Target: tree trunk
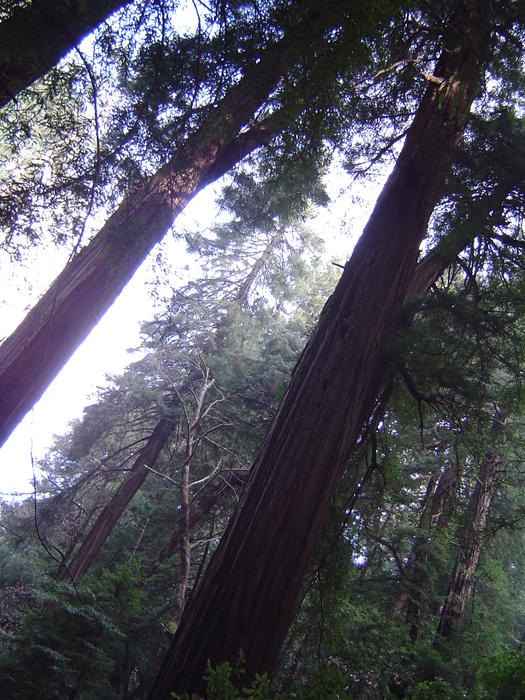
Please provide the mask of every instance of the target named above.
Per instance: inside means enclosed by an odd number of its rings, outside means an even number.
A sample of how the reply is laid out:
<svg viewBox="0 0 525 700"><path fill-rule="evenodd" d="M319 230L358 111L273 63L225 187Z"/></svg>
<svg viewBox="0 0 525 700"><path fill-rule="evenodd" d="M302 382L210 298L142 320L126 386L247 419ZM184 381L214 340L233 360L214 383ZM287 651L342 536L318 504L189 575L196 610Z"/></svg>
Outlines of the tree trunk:
<svg viewBox="0 0 525 700"><path fill-rule="evenodd" d="M70 577L74 582L89 569L99 551L147 476L148 471L146 466L153 467L160 453L170 436L173 428L168 430L163 427L169 423L165 419L161 419L130 473L121 484L108 507L104 509L69 567L61 566L57 575L58 580ZM185 415L187 427L185 458L181 466L180 498L181 514L177 545L168 550L172 553L180 546L181 558L181 572L175 604L175 616L178 620L182 612L190 573L191 555L190 535L191 527L191 518L189 500L189 469L196 437L195 430L203 414L203 403L206 393L214 385L214 380L209 381L209 369L205 366L202 385L197 398L197 402L192 419L187 414L180 390L176 393ZM269 257L284 235L284 229L280 229L271 240L254 264L242 285L243 290L248 283L246 294L255 281ZM239 294L236 300L241 304L244 298ZM150 444L154 444L156 449L150 450ZM163 436L164 442L162 445L159 436Z"/></svg>
<svg viewBox="0 0 525 700"><path fill-rule="evenodd" d="M130 0L70 0L66 2L54 0L32 0L32 2L15 9L9 17L0 23L0 109L21 91L56 65L60 59L112 13L122 6L128 4Z"/></svg>
<svg viewBox="0 0 525 700"><path fill-rule="evenodd" d="M420 541L425 541L425 536L418 533L415 539L401 579L402 590L397 600L390 613L391 620L398 620L405 607L409 597L409 591L406 586L406 582L412 583L413 573L418 562L420 549L419 545ZM421 516L419 522L419 530L423 529L423 522L426 521L425 514L428 508L432 509L431 504L436 491L436 476L433 472L428 482Z"/></svg>
<svg viewBox="0 0 525 700"><path fill-rule="evenodd" d="M481 476L476 482L469 509L465 535L458 551L454 568L446 599L443 607L437 632L439 637L451 640L458 625L463 620L468 602L470 598L475 575L478 565L485 536L486 526L498 475L501 469L501 461L496 455L487 453L482 468ZM504 420L499 413L495 416L491 435L495 440L501 434Z"/></svg>
<svg viewBox="0 0 525 700"><path fill-rule="evenodd" d="M179 396L184 412L186 420L186 434L185 457L180 470L180 535L180 571L175 602L174 618L179 621L185 606L186 594L190 576L191 561L190 522L190 490L189 477L191 464L197 439L196 431L202 418L209 410L203 408L204 400L207 392L214 384L214 380L209 380L209 369L206 367L202 385L198 394L195 398L196 403L191 421L181 397Z"/></svg>
<svg viewBox="0 0 525 700"><path fill-rule="evenodd" d="M316 546L327 512L349 454L378 391L377 366L404 299L417 259L419 246L448 171L453 152L461 136L482 67L489 47L491 3L461 3L448 33L444 51L407 136L404 147L336 289L325 306L316 329L295 368L291 382L252 470L243 496L195 594L190 599L170 649L158 675L150 696L156 699L169 698L172 692L204 692L202 677L208 659L213 665L225 659L235 661L241 648L245 654L246 681L257 673L271 670L294 613L307 562Z"/></svg>
<svg viewBox="0 0 525 700"><path fill-rule="evenodd" d="M201 500L198 502L197 506L191 509L189 525L190 531L215 509L225 494L230 494L232 488L241 486L247 481L248 471L232 471L223 481ZM181 537L180 526L163 547L156 558L151 564L146 573L147 578L154 575L163 562L173 556L180 548Z"/></svg>
<svg viewBox="0 0 525 700"><path fill-rule="evenodd" d="M258 276L270 258L275 249L277 248L284 238L285 230L285 225L282 222L262 253L255 262L249 273L242 282L235 298L240 306L247 306L249 294Z"/></svg>
<svg viewBox="0 0 525 700"><path fill-rule="evenodd" d="M39 398L57 373L115 300L155 244L161 240L175 218L197 192L222 175L247 154L268 141L282 118L278 111L240 133L279 82L281 76L298 61L307 41L311 43L311 33L333 25L334 17L328 13L300 11L302 6L298 4L299 20L292 35L287 35L262 53L258 62L251 64L240 81L228 90L223 100L171 160L154 175L129 194L95 237L67 266L14 332L0 347L0 446L17 424Z"/></svg>
<svg viewBox="0 0 525 700"><path fill-rule="evenodd" d="M159 455L173 431L173 425L168 419L162 419L157 425L146 445L141 451L128 475L120 486L108 505L102 511L69 565L65 564L61 566L57 575L57 580L65 580L69 579L75 582L88 570L102 546L111 533L129 503L148 475L147 466L154 464Z"/></svg>
<svg viewBox="0 0 525 700"><path fill-rule="evenodd" d="M452 513L453 503L459 484L459 475L457 467L448 462L443 470L436 487L436 478L433 474L428 485L426 498L419 524L419 531L414 541L410 555L403 573L402 583L404 587L391 613L391 619L398 619L406 606L412 641L416 641L419 636L420 628L422 590L427 578L426 566L429 554L429 541L433 530L446 527Z"/></svg>
<svg viewBox="0 0 525 700"><path fill-rule="evenodd" d="M184 609L186 597L186 592L189 582L191 563L190 518L189 491L189 477L190 463L187 459L181 468L180 499L180 530L179 534L180 548L180 569L174 608L174 618L178 623Z"/></svg>

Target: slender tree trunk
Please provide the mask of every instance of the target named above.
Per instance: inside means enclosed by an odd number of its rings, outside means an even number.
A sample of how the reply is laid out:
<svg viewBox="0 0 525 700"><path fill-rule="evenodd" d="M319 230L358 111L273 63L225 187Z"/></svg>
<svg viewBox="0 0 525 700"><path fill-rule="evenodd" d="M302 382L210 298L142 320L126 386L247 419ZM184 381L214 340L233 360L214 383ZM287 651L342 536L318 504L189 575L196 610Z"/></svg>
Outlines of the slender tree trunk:
<svg viewBox="0 0 525 700"><path fill-rule="evenodd" d="M415 267L420 243L450 166L451 157L463 131L477 82L489 48L491 3L458 3L458 12L448 32L445 49L406 138L405 145L335 291L326 304L317 327L295 369L292 380L252 470L240 502L198 588L187 605L171 647L157 677L150 698L169 698L172 692L203 692L202 677L207 661L235 660L243 649L248 681L258 672L271 670L292 618L308 561L318 540L329 507L348 456L378 391L377 365L395 322Z"/></svg>
<svg viewBox="0 0 525 700"><path fill-rule="evenodd" d="M230 493L233 486L242 486L246 481L248 474L246 471L238 472L232 471L229 476L226 476L223 482L198 503L198 507L191 508L189 526L191 531L218 505L226 493ZM154 575L163 562L173 556L180 548L181 537L180 524L179 527L169 540L160 551L156 559L151 564L146 574L148 577Z"/></svg>
<svg viewBox="0 0 525 700"><path fill-rule="evenodd" d="M466 527L466 533L457 554L455 565L445 602L443 607L437 632L439 637L451 640L457 627L463 620L468 602L471 596L475 575L478 565L485 537L486 526L498 475L502 465L501 461L495 454L487 453L483 463L481 476L476 482L469 509L468 520ZM502 416L498 414L495 418L491 433L494 440L501 434L503 426Z"/></svg>
<svg viewBox="0 0 525 700"><path fill-rule="evenodd" d="M403 573L403 581L404 589L401 593L391 613L391 619L397 620L407 606L407 618L410 625L410 634L413 641L417 640L420 630L422 590L427 579L427 573L426 568L429 555L429 539L433 531L444 528L449 521L452 513L454 500L459 484L460 475L456 466L448 462L445 467L436 486L436 478L433 474L428 484L425 502L419 524L419 531L414 541L408 561Z"/></svg>
<svg viewBox="0 0 525 700"><path fill-rule="evenodd" d="M373 540L374 544L368 547L366 561L359 571L359 579L363 581L367 578L368 573L376 567L380 569L384 556L379 557L378 554L382 555L380 548L382 544L384 547L386 542L381 536L386 527L391 519L392 513L388 512L384 518L378 508L375 518L374 516L372 526L368 525L363 517L361 517L364 529L368 537ZM396 560L399 560L399 558L396 551Z"/></svg>
<svg viewBox="0 0 525 700"><path fill-rule="evenodd" d="M168 419L162 419L157 425L144 448L140 452L130 472L109 503L102 511L78 550L70 564L61 566L57 576L60 581L69 579L75 582L87 571L104 543L109 536L127 506L148 475L147 466L154 464L159 455L173 431L173 425Z"/></svg>
<svg viewBox="0 0 525 700"><path fill-rule="evenodd" d="M197 439L196 430L203 416L206 412L203 407L206 394L214 384L214 380L209 380L209 370L207 367L201 388L197 396L193 415L191 420L187 412L181 397L179 398L184 409L186 420L186 434L185 459L181 466L180 483L180 570L174 612L175 620L179 620L184 609L186 597L186 591L189 583L191 563L190 520L190 488L189 481L190 467Z"/></svg>
<svg viewBox="0 0 525 700"><path fill-rule="evenodd" d="M334 12L307 11L297 3L298 22L294 30L261 53L260 59L247 68L243 78L231 88L199 129L189 137L170 162L128 195L96 236L67 266L14 332L0 347L0 446L17 424L38 399L61 368L114 301L155 244L161 240L175 218L197 192L222 175L247 154L268 141L281 125L282 115L277 111L248 130L240 133L288 70L296 63L311 42L311 35L332 25L344 12L344 4L330 6Z"/></svg>
<svg viewBox="0 0 525 700"><path fill-rule="evenodd" d="M29 3L15 9L9 17L0 23L0 108L16 97L18 93L47 72L69 51L79 44L81 40L117 9L129 3L129 0L69 0L65 2L57 0L33 0Z"/></svg>
<svg viewBox="0 0 525 700"><path fill-rule="evenodd" d="M153 511L151 511L145 519L139 534L132 551L128 559L128 563L132 562L141 544L147 527L150 521Z"/></svg>
<svg viewBox="0 0 525 700"><path fill-rule="evenodd" d="M285 225L281 223L275 233L262 253L258 258L248 274L240 286L236 299L241 306L246 306L248 302L248 296L257 278L275 250L284 238L285 232Z"/></svg>
<svg viewBox="0 0 525 700"><path fill-rule="evenodd" d="M174 608L174 619L178 621L182 614L185 605L186 593L190 575L191 561L190 522L189 491L189 476L190 464L188 460L181 468L180 499L180 506L181 510L180 519L180 532L179 536L180 544L180 569Z"/></svg>

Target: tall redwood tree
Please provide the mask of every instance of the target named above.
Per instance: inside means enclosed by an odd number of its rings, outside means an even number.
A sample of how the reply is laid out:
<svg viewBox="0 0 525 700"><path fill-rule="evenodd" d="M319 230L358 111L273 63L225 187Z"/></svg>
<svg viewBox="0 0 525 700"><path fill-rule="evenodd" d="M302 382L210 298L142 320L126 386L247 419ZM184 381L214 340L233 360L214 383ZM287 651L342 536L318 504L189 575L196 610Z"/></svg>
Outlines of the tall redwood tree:
<svg viewBox="0 0 525 700"><path fill-rule="evenodd" d="M172 692L203 692L202 677L207 661L235 660L243 649L248 679L258 672L271 670L294 613L306 566L314 549L347 458L379 387L382 351L395 322L416 264L419 246L449 170L452 155L464 129L474 94L490 47L494 2L466 1L458 3L445 35L444 48L407 136L401 154L336 289L325 306L316 329L297 364L291 382L254 466L238 507L198 589L192 595L152 691L151 698L169 698Z"/></svg>

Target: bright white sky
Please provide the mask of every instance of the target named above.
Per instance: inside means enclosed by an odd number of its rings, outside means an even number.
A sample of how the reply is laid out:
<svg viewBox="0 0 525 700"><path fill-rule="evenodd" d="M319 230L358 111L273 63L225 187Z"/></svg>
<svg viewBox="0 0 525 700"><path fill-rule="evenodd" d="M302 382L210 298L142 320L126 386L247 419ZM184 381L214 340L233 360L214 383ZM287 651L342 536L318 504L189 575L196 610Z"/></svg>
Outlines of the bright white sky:
<svg viewBox="0 0 525 700"><path fill-rule="evenodd" d="M32 488L32 460L35 466L53 442L53 436L64 433L70 421L81 417L84 406L95 401L97 388L107 384L106 375L118 374L131 362L139 358L138 353L130 354L129 349L138 347L140 342L139 328L141 323L153 317L154 309L150 288L158 273L153 261L161 249L163 262L171 267L170 285L183 284L188 274L198 274L192 262L189 273L183 269L188 263L183 243L169 234L161 246L155 248L111 308L0 450L0 498L15 492L26 492ZM40 246L31 252L23 266L11 263L0 253L0 342L11 333L65 265L70 251L51 247L46 250ZM325 240L329 259L341 263L346 261L367 220L383 183L354 186L349 192L350 179L340 169L327 180L327 188L334 203L317 217L316 228ZM210 227L216 214L214 190L219 188L211 186L197 196L177 219L175 230ZM172 19L177 29L194 27L196 20L194 5L183 2L179 11ZM92 50L92 41L89 36L80 46L84 54L89 55Z"/></svg>
<svg viewBox="0 0 525 700"><path fill-rule="evenodd" d="M0 450L0 497L16 492L29 492L32 475L32 456L35 465L50 446L54 436L65 432L70 421L82 416L83 407L94 400L97 388L106 385L106 374L117 374L140 355L129 354L129 348L138 348L140 323L153 317L154 307L149 288L157 273L153 262L159 251L158 246L143 264L115 303L53 382L40 400ZM65 264L69 251L52 249L43 253L41 248L34 251L33 258L22 268L13 263L7 269L5 260L0 261L3 269L0 296L0 338L7 336L22 319L28 309L45 290ZM328 187L333 201L332 206L317 217L316 226L326 242L330 259L342 263L347 259L371 211L381 184L355 188L341 196L342 172L330 179ZM176 231L188 226L205 228L212 223L215 213L213 189L209 188L193 200L176 222ZM183 244L170 235L162 245L162 255L173 271L172 284L177 280L182 283L187 275L184 268L188 261ZM356 195L365 201L356 202Z"/></svg>
<svg viewBox="0 0 525 700"><path fill-rule="evenodd" d="M107 385L106 376L117 374L141 355L131 351L140 345L140 324L154 316L154 303L150 292L153 281L159 272L155 265L155 259L160 251L173 270L172 284L183 282L184 268L188 261L183 242L170 235L162 244L154 249L115 302L49 387L40 400L15 430L0 450L0 497L16 492L27 492L32 475L32 459L35 465L53 442L53 436L64 433L69 422L81 416L84 407L95 399L97 388ZM9 335L67 262L69 250L52 248L44 250L39 246L20 266L0 258L2 273L0 287L0 339ZM180 226L188 225L189 216L194 218L197 211L205 212L203 225L210 225L215 210L212 189L208 188L200 197L190 204L183 216L179 217Z"/></svg>

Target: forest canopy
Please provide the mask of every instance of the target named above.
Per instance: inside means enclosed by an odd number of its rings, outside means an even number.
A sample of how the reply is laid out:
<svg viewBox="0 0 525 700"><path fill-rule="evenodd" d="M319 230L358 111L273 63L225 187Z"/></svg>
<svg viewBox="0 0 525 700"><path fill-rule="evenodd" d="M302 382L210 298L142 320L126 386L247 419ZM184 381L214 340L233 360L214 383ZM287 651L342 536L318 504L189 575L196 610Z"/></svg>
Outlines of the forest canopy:
<svg viewBox="0 0 525 700"><path fill-rule="evenodd" d="M110 381L38 463L32 497L0 502L0 696L8 698L470 698L520 698L525 692L525 558L521 399L525 317L523 3L516 0L223 1L16 2L0 14L0 248L13 269L46 245L67 251L68 263L12 334L0 344L0 436L3 443L161 240L173 235L175 219L198 192L217 182L219 216L210 229L177 230L198 263L177 286L157 280L157 314L142 323L141 357ZM329 203L327 173L351 184L339 195L351 205L356 190L391 172L349 261L333 263L311 219Z"/></svg>

